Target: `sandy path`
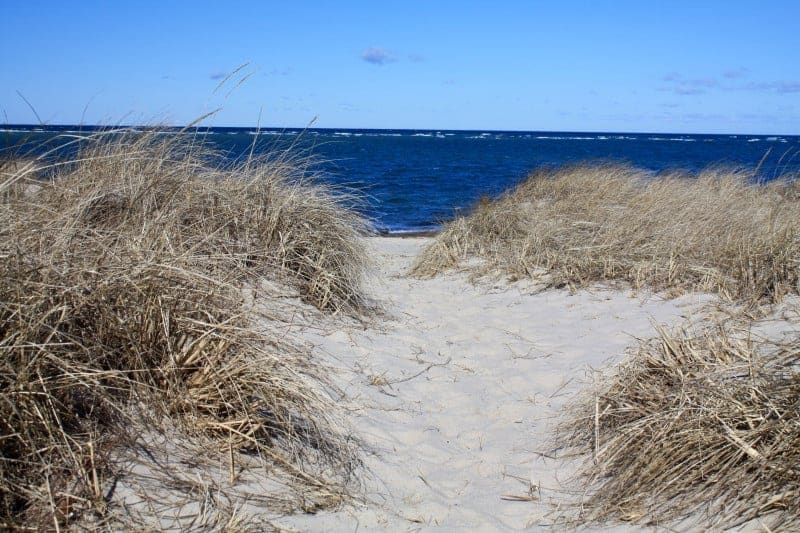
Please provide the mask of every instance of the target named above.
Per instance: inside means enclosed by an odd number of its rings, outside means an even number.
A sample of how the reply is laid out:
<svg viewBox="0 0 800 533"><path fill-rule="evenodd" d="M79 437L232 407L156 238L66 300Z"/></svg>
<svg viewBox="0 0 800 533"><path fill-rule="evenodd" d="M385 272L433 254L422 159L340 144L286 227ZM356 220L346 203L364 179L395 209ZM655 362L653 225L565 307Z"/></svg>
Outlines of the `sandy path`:
<svg viewBox="0 0 800 533"><path fill-rule="evenodd" d="M350 397L352 427L376 452L365 459L372 476L367 482L369 503L329 513L279 518L277 524L291 529L320 531L462 529L481 531L515 530L552 524L555 505L568 500L559 482L570 474L569 465L542 457L556 414L587 380L590 368L600 368L622 354L633 338L652 335L654 323L673 323L694 310L698 298L666 301L653 297L643 301L620 291L550 291L529 295L519 288L472 287L461 274L420 281L401 277L425 239L370 239L381 272L372 288L390 317L370 328L347 327L305 331L305 336L340 369L339 383ZM532 494L537 501L515 501L505 498Z"/></svg>

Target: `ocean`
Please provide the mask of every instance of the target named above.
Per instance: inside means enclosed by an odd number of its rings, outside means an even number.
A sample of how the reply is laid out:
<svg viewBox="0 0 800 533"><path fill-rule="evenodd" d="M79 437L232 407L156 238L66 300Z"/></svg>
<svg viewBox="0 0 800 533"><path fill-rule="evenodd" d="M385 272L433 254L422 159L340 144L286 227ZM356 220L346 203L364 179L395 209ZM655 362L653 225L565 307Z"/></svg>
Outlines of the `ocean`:
<svg viewBox="0 0 800 533"><path fill-rule="evenodd" d="M581 162L616 162L630 164L656 173L672 170L699 171L710 166L721 165L757 170L754 180L768 181L785 174L800 174L800 136L718 135L544 132L323 129L297 129L205 128L191 132L232 159L244 157L254 145L256 152L286 148L314 160L313 169L318 179L355 191L363 200L358 207L382 233L397 233L435 230L444 222L472 207L484 196L493 197L519 183L533 170L546 166L554 167ZM56 126L5 126L0 131L0 148L3 154L41 151L42 147L94 131L98 127ZM164 134L177 134L178 129L165 129Z"/></svg>

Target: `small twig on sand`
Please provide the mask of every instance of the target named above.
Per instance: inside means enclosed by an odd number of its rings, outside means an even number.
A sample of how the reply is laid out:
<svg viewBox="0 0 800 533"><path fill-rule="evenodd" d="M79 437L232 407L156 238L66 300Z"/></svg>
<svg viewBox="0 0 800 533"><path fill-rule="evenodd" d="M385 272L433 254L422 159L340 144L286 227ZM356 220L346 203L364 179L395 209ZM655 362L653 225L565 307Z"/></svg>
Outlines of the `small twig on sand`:
<svg viewBox="0 0 800 533"><path fill-rule="evenodd" d="M387 381L387 385L392 385L401 383L409 381L421 375L429 370L434 367L439 367L448 365L451 361L452 357L448 357L448 359L441 363L430 363L422 370L415 374L402 379Z"/></svg>

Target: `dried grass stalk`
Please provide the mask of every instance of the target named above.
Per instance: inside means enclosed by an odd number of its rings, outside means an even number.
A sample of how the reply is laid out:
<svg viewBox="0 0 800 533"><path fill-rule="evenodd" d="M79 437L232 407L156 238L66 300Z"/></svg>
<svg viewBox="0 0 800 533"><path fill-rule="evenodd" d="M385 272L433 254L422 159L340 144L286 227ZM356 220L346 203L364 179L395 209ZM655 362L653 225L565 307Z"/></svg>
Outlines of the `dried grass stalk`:
<svg viewBox="0 0 800 533"><path fill-rule="evenodd" d="M497 200L482 202L471 215L453 220L423 252L412 269L414 276L428 277L454 267L467 258L481 258L483 263L473 267L478 275L500 272L513 278L542 277L551 286L577 287L601 281L625 281L637 288L646 286L678 294L683 291L711 291L735 300L780 301L784 295L800 291L800 204L796 184L781 179L765 187L749 184L750 172L710 168L696 176L674 173L655 178L631 166L599 165L537 171L517 188Z"/></svg>
<svg viewBox="0 0 800 533"><path fill-rule="evenodd" d="M789 339L756 341L746 327L719 326L698 332L660 330L658 337L645 342L610 376L599 384L596 392L577 403L568 422L560 429L561 444L578 447L590 456L584 472L590 493L583 506L585 521L624 520L650 525L682 520L700 521L704 528L720 529L737 526L756 519L771 530L796 530L800 524L800 336L796 331Z"/></svg>

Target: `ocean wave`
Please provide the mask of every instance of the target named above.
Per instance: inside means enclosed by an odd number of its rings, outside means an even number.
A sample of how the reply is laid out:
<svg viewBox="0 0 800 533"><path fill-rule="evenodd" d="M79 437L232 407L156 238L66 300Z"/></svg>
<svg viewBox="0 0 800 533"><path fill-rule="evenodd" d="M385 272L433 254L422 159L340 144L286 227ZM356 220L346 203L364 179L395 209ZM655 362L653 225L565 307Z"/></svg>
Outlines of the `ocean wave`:
<svg viewBox="0 0 800 533"><path fill-rule="evenodd" d="M541 140L594 140L597 138L595 137L571 136L537 136L534 138Z"/></svg>
<svg viewBox="0 0 800 533"><path fill-rule="evenodd" d="M246 133L249 135L256 135L260 136L264 135L277 136L292 136L297 135L297 132L286 131L286 132L270 130L263 130L259 131L247 131Z"/></svg>

